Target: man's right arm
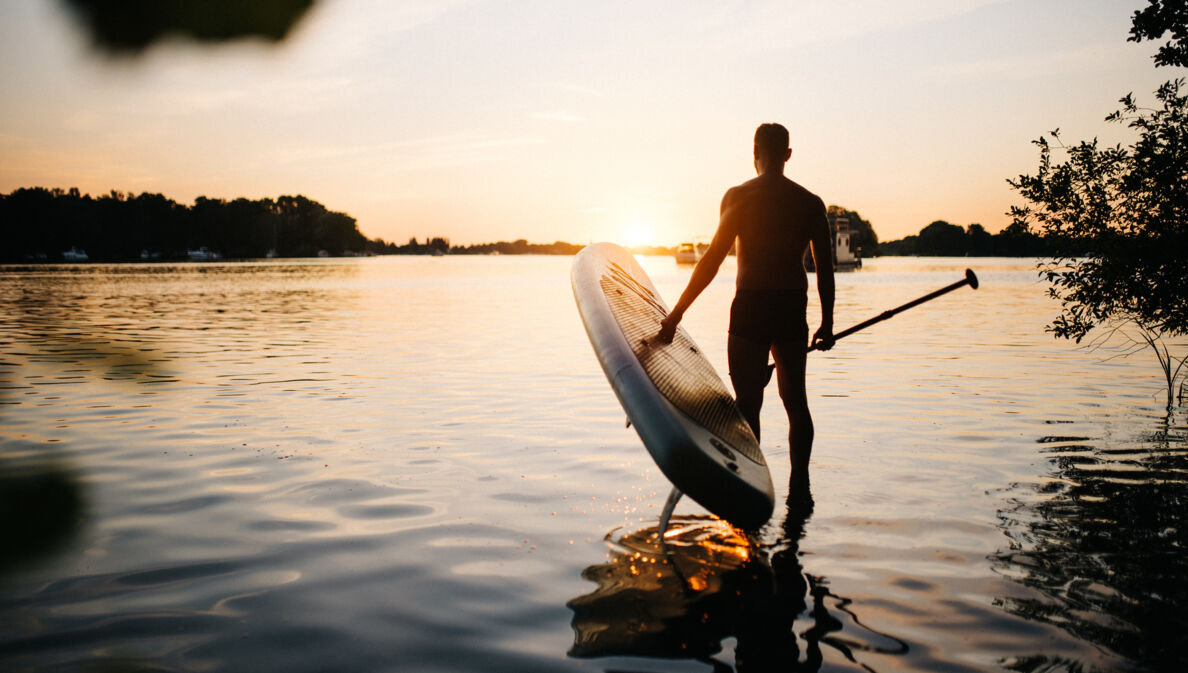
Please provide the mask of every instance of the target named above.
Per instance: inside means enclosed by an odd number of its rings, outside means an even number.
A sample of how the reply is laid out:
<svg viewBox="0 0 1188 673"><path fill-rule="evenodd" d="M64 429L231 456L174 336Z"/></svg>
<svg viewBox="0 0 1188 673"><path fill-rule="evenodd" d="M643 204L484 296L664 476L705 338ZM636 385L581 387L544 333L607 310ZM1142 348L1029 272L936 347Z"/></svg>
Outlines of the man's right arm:
<svg viewBox="0 0 1188 673"><path fill-rule="evenodd" d="M671 343L674 337L676 328L688 308L714 278L733 245L737 234L737 226L730 214L732 190L728 190L723 197L719 224L711 244L694 268L689 283L671 312L661 321L661 330L657 338L666 343Z"/></svg>

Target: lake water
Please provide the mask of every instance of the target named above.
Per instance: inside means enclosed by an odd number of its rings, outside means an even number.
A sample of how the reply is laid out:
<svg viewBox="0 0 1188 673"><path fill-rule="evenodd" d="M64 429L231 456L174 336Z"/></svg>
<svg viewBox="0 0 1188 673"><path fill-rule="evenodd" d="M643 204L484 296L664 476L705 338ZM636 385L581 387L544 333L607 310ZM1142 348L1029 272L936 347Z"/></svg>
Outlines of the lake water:
<svg viewBox="0 0 1188 673"><path fill-rule="evenodd" d="M966 265L976 269L983 288L953 292L810 356L808 383L817 432L812 471L813 510L778 505L773 521L750 541L685 499L678 508L667 557L655 545L657 519L669 489L623 415L591 351L570 294L568 257L444 257L214 264L51 266L0 269L0 510L6 543L0 558L0 669L11 671L727 671L731 670L926 671L1183 670L1188 592L1184 507L1188 499L1188 436L1183 411L1165 413L1162 375L1149 351L1116 359L1050 338L1042 327L1057 312L1028 260L878 258L838 278L838 330L960 278ZM725 372L725 330L734 277L732 258L684 321L720 372ZM772 385L763 413L765 448L782 504L789 470L785 420ZM642 260L671 304L691 272L664 257Z"/></svg>

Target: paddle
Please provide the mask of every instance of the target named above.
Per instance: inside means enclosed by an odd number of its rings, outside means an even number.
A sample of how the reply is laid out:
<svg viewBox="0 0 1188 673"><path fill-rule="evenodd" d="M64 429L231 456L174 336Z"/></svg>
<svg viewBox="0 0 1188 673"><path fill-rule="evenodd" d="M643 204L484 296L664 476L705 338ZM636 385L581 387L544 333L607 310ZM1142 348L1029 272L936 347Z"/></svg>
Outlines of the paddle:
<svg viewBox="0 0 1188 673"><path fill-rule="evenodd" d="M979 286L979 282L974 272L970 269L965 269L965 279L951 284L897 307L884 312L876 316L833 335L834 342L877 323L890 318L899 313L967 285L976 290ZM819 350L813 345L808 347L807 351Z"/></svg>

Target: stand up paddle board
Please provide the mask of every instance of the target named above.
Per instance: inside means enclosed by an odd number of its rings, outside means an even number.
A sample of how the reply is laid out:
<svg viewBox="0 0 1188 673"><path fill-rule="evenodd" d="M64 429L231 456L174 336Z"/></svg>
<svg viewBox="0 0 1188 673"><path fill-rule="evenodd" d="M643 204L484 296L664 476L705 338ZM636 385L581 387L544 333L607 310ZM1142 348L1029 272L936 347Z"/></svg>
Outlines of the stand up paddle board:
<svg viewBox="0 0 1188 673"><path fill-rule="evenodd" d="M577 306L599 362L628 417L656 464L675 487L716 515L744 529L756 529L769 519L775 506L772 481L759 444L722 379L682 326L670 345L655 339L668 309L641 266L625 248L609 243L597 243L585 248L577 255L570 274Z"/></svg>

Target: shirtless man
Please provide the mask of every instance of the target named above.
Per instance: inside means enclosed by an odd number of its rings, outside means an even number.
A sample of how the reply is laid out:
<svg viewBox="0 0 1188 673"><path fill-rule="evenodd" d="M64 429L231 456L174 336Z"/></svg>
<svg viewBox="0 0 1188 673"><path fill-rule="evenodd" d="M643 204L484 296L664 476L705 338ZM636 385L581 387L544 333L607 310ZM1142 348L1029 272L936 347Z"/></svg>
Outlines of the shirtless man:
<svg viewBox="0 0 1188 673"><path fill-rule="evenodd" d="M778 124L762 124L756 131L754 141L754 165L759 176L728 190L722 200L719 226L710 246L693 271L688 285L670 314L663 320L659 338L670 343L686 310L713 279L737 238L737 266L736 293L731 309L728 346L730 376L740 409L758 439L760 432L759 422L765 384L769 381L768 352L774 357L779 390L788 418L793 483L806 484L814 430L808 405L805 382L808 330L806 314L808 280L802 261L805 248L811 244L822 313L821 324L811 343L824 351L833 346L834 275L830 234L823 200L783 175L790 153L787 129Z"/></svg>

